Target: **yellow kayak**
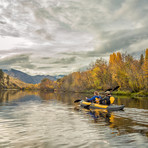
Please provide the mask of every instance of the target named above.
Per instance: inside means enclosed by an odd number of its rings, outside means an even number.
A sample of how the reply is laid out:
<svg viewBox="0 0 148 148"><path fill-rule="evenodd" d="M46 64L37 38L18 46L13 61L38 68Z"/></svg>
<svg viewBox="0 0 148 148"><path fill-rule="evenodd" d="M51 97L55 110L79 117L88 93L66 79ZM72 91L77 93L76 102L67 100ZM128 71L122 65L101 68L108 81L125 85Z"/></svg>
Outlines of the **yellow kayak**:
<svg viewBox="0 0 148 148"><path fill-rule="evenodd" d="M95 103L87 102L83 100L81 100L80 103L81 106L85 108L89 108L100 109L107 109L109 111L114 111L123 110L125 106L123 105L111 105L107 106L109 105L104 105Z"/></svg>

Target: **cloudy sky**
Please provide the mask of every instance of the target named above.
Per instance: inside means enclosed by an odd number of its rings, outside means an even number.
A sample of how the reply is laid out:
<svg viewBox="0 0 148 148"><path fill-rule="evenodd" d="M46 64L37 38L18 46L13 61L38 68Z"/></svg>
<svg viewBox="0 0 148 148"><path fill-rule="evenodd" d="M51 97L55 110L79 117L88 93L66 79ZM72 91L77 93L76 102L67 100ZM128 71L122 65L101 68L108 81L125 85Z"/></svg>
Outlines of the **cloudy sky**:
<svg viewBox="0 0 148 148"><path fill-rule="evenodd" d="M51 74L49 75L67 74L71 72L84 69L91 63L100 57L107 59L111 53L119 51L124 53L126 52L135 56L139 55L144 52L144 49L148 48L148 0L0 0L0 68L6 69L13 68L33 75L40 74Z"/></svg>

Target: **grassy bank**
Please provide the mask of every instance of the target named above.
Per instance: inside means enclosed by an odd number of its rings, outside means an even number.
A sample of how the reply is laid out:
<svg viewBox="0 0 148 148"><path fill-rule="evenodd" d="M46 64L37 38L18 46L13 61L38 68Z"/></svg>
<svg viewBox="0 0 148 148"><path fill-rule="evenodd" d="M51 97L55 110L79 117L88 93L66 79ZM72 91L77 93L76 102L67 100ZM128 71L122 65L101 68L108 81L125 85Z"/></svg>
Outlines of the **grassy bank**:
<svg viewBox="0 0 148 148"><path fill-rule="evenodd" d="M121 95L128 96L132 94L130 91L116 91L111 93L114 95Z"/></svg>
<svg viewBox="0 0 148 148"><path fill-rule="evenodd" d="M133 93L129 91L116 91L111 93L114 95L121 95L125 96L138 97L148 97L148 92L144 91L136 92Z"/></svg>
<svg viewBox="0 0 148 148"><path fill-rule="evenodd" d="M148 97L148 92L145 91L135 92L134 93L129 91L121 91L120 90L112 92L112 95L117 95L124 96L137 97ZM87 90L81 93L93 94L95 90L93 89L89 90ZM99 91L101 95L103 93L104 95L104 92L103 91Z"/></svg>

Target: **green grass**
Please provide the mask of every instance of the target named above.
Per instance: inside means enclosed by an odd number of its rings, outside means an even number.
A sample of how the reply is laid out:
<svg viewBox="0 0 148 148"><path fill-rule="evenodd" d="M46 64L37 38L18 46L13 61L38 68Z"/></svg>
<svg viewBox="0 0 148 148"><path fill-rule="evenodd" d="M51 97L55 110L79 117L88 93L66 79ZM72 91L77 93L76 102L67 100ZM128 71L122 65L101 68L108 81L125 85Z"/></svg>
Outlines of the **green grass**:
<svg viewBox="0 0 148 148"><path fill-rule="evenodd" d="M129 91L119 91L119 90L111 93L114 95L122 95L127 96L131 95L131 92Z"/></svg>
<svg viewBox="0 0 148 148"><path fill-rule="evenodd" d="M133 93L130 95L133 97L147 97L148 96L148 92L144 91L139 91L141 92Z"/></svg>
<svg viewBox="0 0 148 148"><path fill-rule="evenodd" d="M148 92L144 91L135 92L133 93L129 91L119 91L119 90L111 93L114 95L118 95L122 96L120 95L126 96L130 96L134 98L135 97L148 97Z"/></svg>
<svg viewBox="0 0 148 148"><path fill-rule="evenodd" d="M95 90L96 89L91 89L89 90L85 90L84 93L89 93L87 94L92 93L93 94Z"/></svg>

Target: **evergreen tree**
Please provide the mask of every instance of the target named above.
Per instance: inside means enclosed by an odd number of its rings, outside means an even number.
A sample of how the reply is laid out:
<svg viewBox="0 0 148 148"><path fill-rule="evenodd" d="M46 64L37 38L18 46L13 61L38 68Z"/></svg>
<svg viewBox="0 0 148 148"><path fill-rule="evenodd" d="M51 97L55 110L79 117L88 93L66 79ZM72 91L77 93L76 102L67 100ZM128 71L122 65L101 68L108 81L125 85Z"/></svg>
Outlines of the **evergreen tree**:
<svg viewBox="0 0 148 148"><path fill-rule="evenodd" d="M142 53L139 61L140 66L142 66L144 63L144 57Z"/></svg>
<svg viewBox="0 0 148 148"><path fill-rule="evenodd" d="M9 87L10 81L9 75L8 74L6 78L7 80L7 84Z"/></svg>

